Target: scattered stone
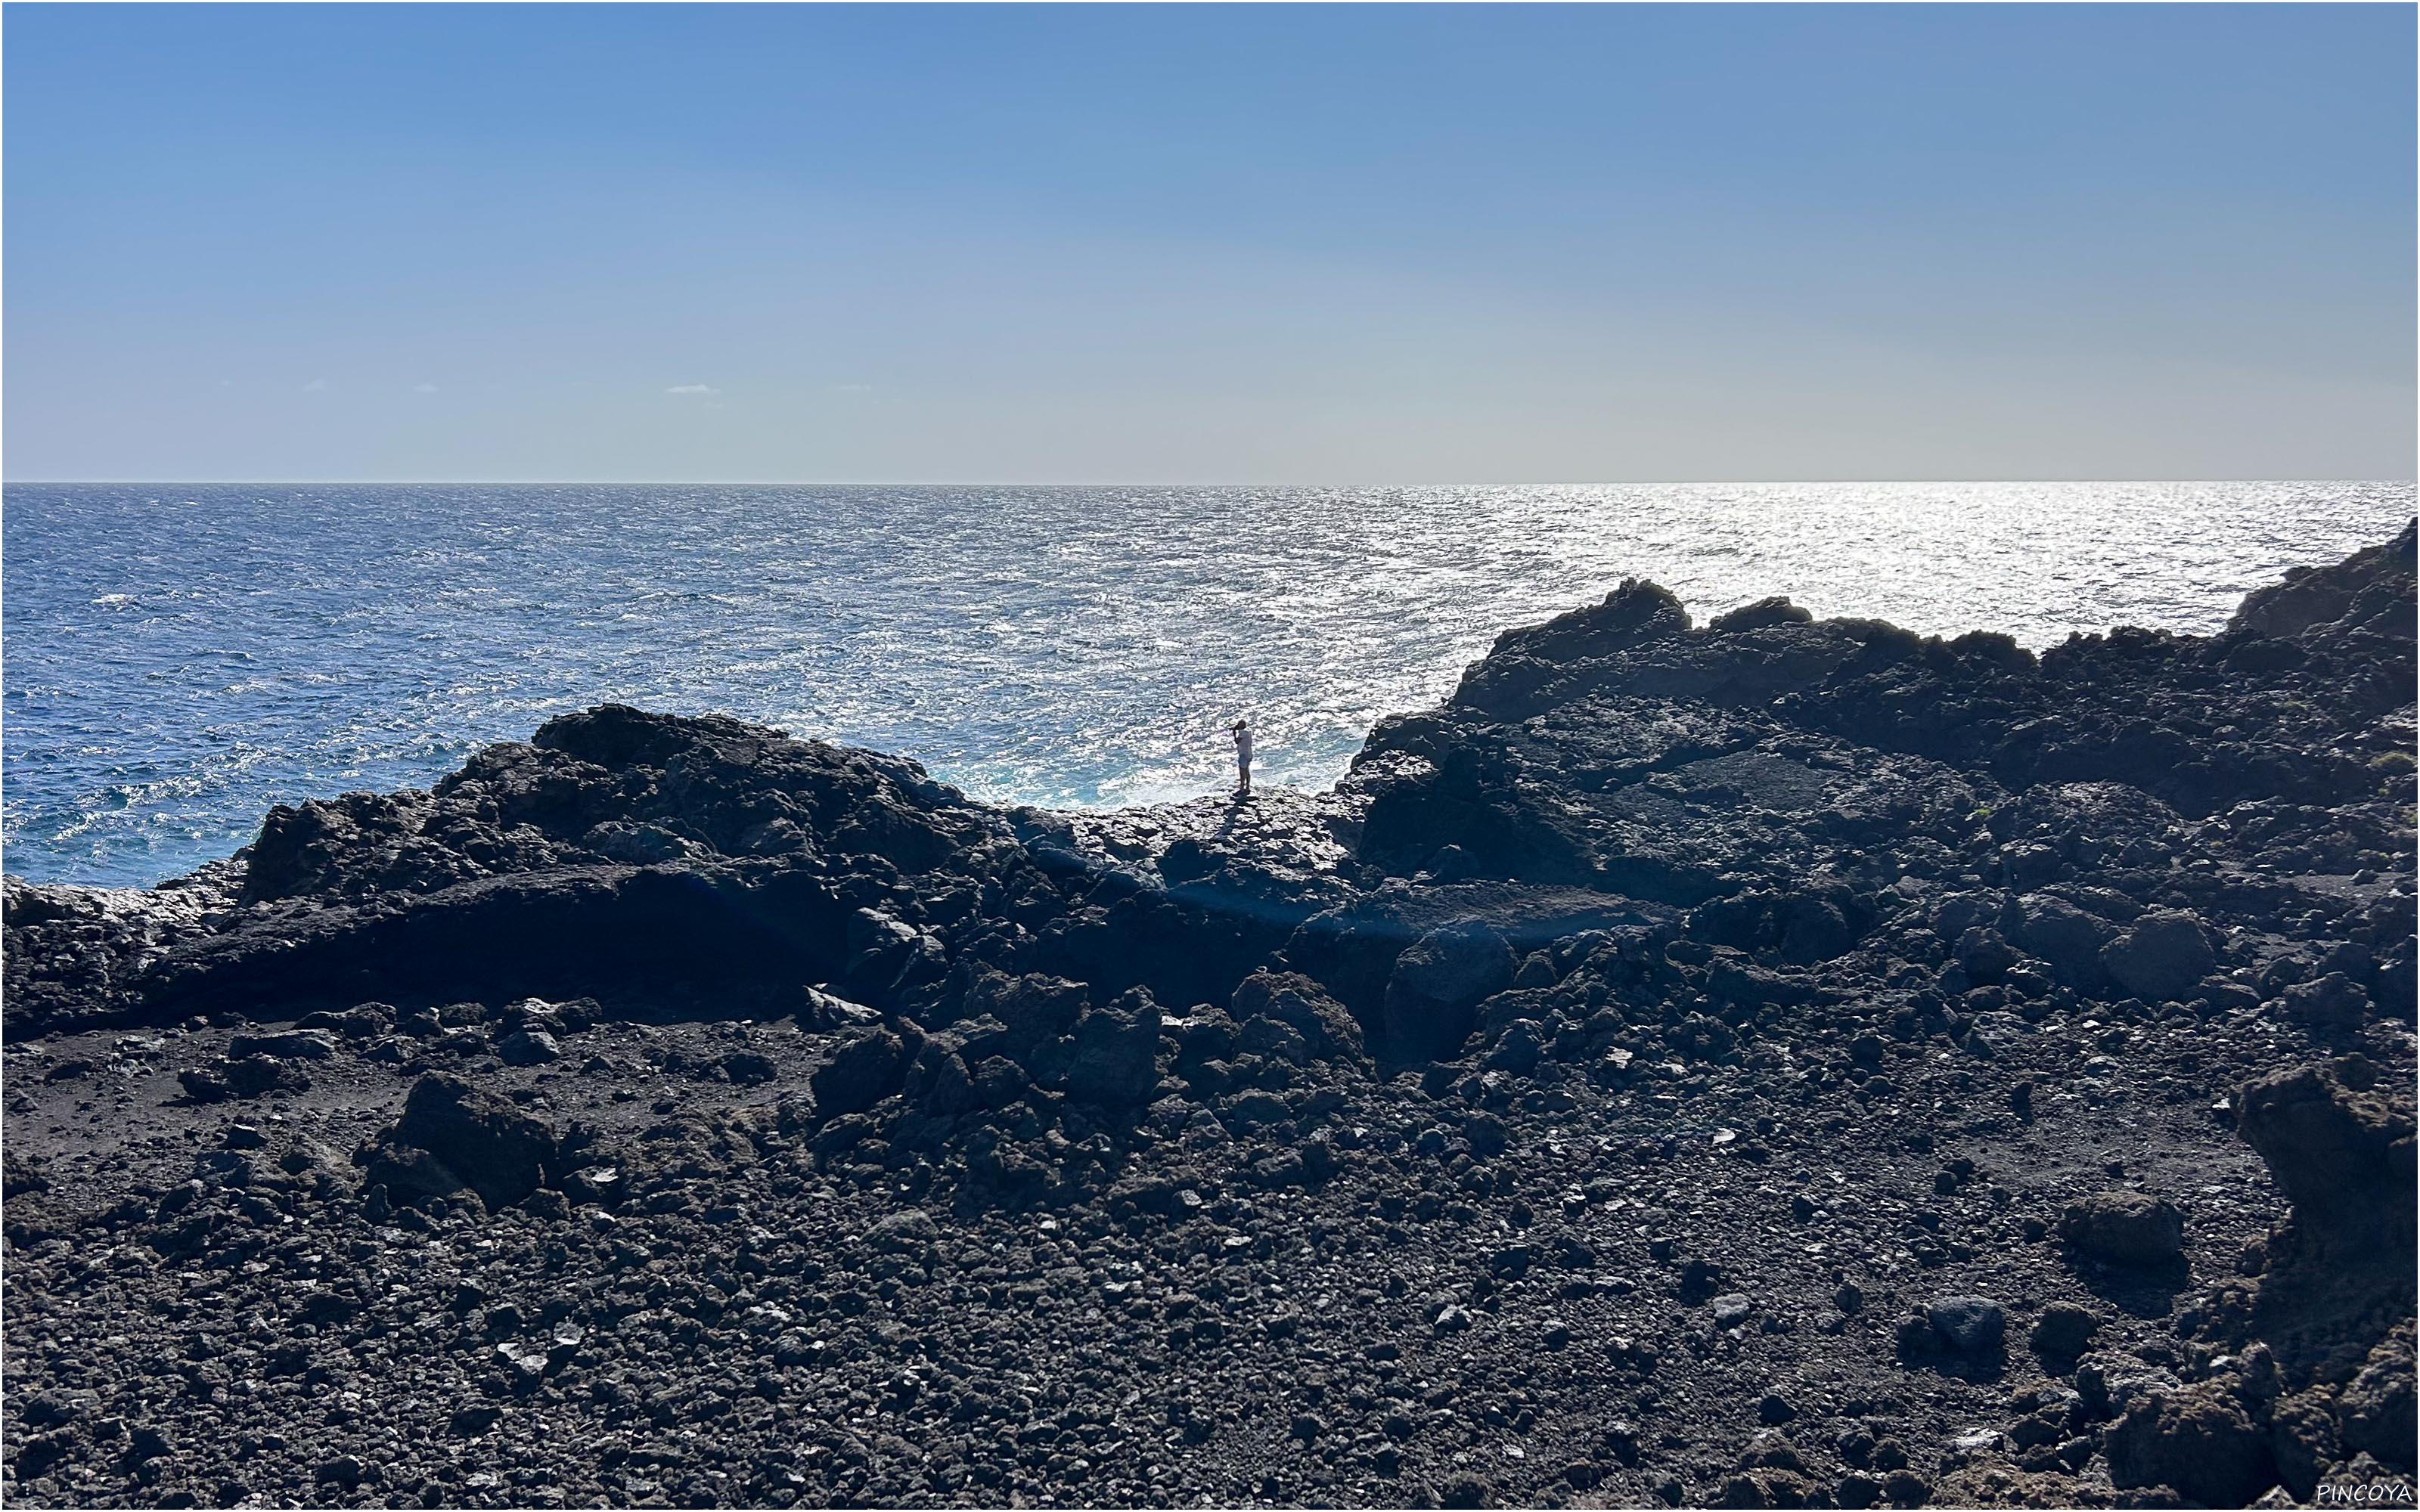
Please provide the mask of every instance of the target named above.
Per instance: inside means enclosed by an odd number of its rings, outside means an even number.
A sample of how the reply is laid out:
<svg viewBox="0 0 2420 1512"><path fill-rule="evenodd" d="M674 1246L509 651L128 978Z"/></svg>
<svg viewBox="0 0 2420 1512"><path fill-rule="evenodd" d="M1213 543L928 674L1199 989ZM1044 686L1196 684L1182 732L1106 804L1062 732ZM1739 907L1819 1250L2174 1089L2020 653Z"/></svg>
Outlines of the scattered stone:
<svg viewBox="0 0 2420 1512"><path fill-rule="evenodd" d="M521 1028L507 1034L497 1045L497 1055L509 1066L530 1066L550 1063L560 1058L563 1053L555 1035L542 1029Z"/></svg>
<svg viewBox="0 0 2420 1512"><path fill-rule="evenodd" d="M1992 1299L1966 1294L1936 1298L1926 1306L1926 1319L1934 1334L1949 1350L1966 1356L1986 1356L1996 1352L2003 1347L2006 1320L2003 1305Z"/></svg>
<svg viewBox="0 0 2420 1512"><path fill-rule="evenodd" d="M2028 1341L2030 1349L2054 1373L2064 1374L2074 1368L2076 1361L2088 1348L2103 1321L2096 1312L2072 1303L2059 1302L2049 1304L2032 1329Z"/></svg>
<svg viewBox="0 0 2420 1512"><path fill-rule="evenodd" d="M338 1047L338 1041L331 1035L315 1030L297 1030L265 1035L237 1034L229 1041L228 1053L231 1058L258 1057L275 1059L302 1059L323 1060L334 1057Z"/></svg>

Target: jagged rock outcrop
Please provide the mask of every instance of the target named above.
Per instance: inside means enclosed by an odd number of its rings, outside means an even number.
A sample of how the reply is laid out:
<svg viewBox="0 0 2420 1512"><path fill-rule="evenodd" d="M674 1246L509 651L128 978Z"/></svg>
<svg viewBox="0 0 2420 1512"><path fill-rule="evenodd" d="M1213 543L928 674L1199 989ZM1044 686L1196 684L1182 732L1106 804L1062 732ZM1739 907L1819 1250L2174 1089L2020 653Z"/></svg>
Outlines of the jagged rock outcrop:
<svg viewBox="0 0 2420 1512"><path fill-rule="evenodd" d="M2272 1348L2290 1382L2342 1381L2354 1375L2397 1325L2409 1325L2414 1304L2415 1192L2420 1192L2420 1169L2415 1169L2413 1103L2409 1080L2389 1077L2366 1057L2357 1055L2266 1076L2241 1090L2238 1119L2243 1136L2261 1155L2292 1208L2268 1242L2266 1270L2257 1288L2253 1329ZM2398 1464L2410 1467L2410 1443Z"/></svg>

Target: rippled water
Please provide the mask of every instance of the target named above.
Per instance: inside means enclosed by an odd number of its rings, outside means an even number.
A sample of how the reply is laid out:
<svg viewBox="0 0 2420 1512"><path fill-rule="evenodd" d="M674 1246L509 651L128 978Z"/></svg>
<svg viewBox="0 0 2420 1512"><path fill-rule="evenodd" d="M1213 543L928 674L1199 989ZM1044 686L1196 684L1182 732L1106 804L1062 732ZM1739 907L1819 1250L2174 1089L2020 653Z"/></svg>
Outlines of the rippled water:
<svg viewBox="0 0 2420 1512"><path fill-rule="evenodd" d="M2415 507L2411 484L1854 485L1326 489L10 486L5 496L5 826L8 870L38 879L147 883L235 849L273 802L428 781L485 741L524 736L549 716L610 699L681 712L714 710L918 757L940 776L985 797L1077 807L1151 801L1209 791L1228 779L1227 722L1249 711L1259 732L1262 780L1323 785L1337 777L1375 717L1435 702L1498 631L1589 601L1629 574L1654 577L1703 614L1779 592L1822 613L1878 614L1922 632L2006 629L2032 645L2118 624L2213 629L2248 587L2393 532Z"/></svg>

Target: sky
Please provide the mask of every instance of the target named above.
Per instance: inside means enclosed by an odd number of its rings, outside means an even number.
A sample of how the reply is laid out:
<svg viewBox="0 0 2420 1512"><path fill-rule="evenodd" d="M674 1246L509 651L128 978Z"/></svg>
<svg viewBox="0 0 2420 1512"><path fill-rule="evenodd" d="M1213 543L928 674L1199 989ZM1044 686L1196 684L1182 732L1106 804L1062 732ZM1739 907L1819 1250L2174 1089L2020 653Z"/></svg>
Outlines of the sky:
<svg viewBox="0 0 2420 1512"><path fill-rule="evenodd" d="M2412 477L2414 453L2414 8L2408 6L1392 7L14 6L5 8L2 469L8 479L1408 483L1818 479Z"/></svg>

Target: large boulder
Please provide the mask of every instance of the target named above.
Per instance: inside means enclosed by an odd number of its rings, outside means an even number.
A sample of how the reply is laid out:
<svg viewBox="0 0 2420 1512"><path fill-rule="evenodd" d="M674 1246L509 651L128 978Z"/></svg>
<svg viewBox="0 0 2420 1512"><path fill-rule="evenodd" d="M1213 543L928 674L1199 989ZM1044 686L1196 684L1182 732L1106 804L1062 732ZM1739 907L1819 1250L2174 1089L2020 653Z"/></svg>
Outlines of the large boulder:
<svg viewBox="0 0 2420 1512"><path fill-rule="evenodd" d="M1030 1057L1037 1048L1071 1031L1087 1005L1088 992L1083 984L1038 972L1014 977L992 971L978 977L969 989L962 1011L962 1022L989 1019L999 1026L1000 1048L1016 1058Z"/></svg>
<svg viewBox="0 0 2420 1512"><path fill-rule="evenodd" d="M336 1053L337 1042L332 1035L317 1030L299 1029L267 1034L237 1034L229 1041L228 1053L231 1057L262 1057L276 1059L329 1059Z"/></svg>
<svg viewBox="0 0 2420 1512"><path fill-rule="evenodd" d="M201 1103L261 1097L272 1092L297 1093L308 1090L312 1082L298 1065L269 1057L254 1055L220 1060L213 1066L182 1070L178 1073L180 1084L191 1101Z"/></svg>
<svg viewBox="0 0 2420 1512"><path fill-rule="evenodd" d="M1925 1318L1940 1343L1960 1355L1988 1358L2004 1349L2006 1318L2004 1307L1993 1299L1969 1295L1952 1295L1934 1299L1927 1305Z"/></svg>
<svg viewBox="0 0 2420 1512"><path fill-rule="evenodd" d="M2321 1065L2302 1067L2254 1082L2240 1090L2238 1122L2242 1136L2261 1156L2293 1205L2298 1221L2353 1234L2400 1235L2409 1246L2413 1222L2414 1124L2410 1097L2381 1078L2366 1057L2350 1056Z"/></svg>
<svg viewBox="0 0 2420 1512"><path fill-rule="evenodd" d="M2286 1016L2323 1034L2356 1031L2373 1010L2367 992L2341 972L2331 971L2316 980L2288 985L2279 996Z"/></svg>
<svg viewBox="0 0 2420 1512"><path fill-rule="evenodd" d="M2355 1451L2367 1452L2388 1466L2408 1473L2414 1467L2415 1435L2420 1435L2420 1417L2415 1417L2414 1324L2409 1318L2372 1350L2363 1368L2344 1388L2340 1400L2343 1443Z"/></svg>
<svg viewBox="0 0 2420 1512"><path fill-rule="evenodd" d="M2071 1302L2055 1302L2045 1308L2027 1336L2030 1349L2053 1374L2069 1374L2103 1325L2102 1318L2088 1308Z"/></svg>
<svg viewBox="0 0 2420 1512"><path fill-rule="evenodd" d="M862 1112L901 1088L911 1058L910 1051L898 1033L887 1027L876 1027L856 1035L842 1044L828 1062L810 1076L817 1116L827 1120L847 1114Z"/></svg>
<svg viewBox="0 0 2420 1512"><path fill-rule="evenodd" d="M1463 924L1435 930L1423 935L1399 956L1387 984L1384 1011L1387 1048L1401 1058L1443 1059L1456 1056L1472 1029L1477 1003L1510 985L1516 964L1504 936L1481 924Z"/></svg>
<svg viewBox="0 0 2420 1512"><path fill-rule="evenodd" d="M548 1181L557 1163L560 1148L553 1130L506 1099L446 1073L425 1074L409 1094L401 1118L374 1142L365 1160L369 1181L385 1184L394 1200L408 1202L427 1196L473 1193L491 1211L521 1201Z"/></svg>
<svg viewBox="0 0 2420 1512"><path fill-rule="evenodd" d="M2106 1447L2111 1481L2121 1489L2170 1487L2190 1505L2218 1507L2245 1505L2275 1480L2265 1436L2257 1428L2234 1396L2214 1385L2198 1385L2169 1394L2147 1393L2132 1400L2123 1417L2108 1430Z"/></svg>
<svg viewBox="0 0 2420 1512"><path fill-rule="evenodd" d="M2068 981L2080 985L2100 981L2105 976L2100 954L2111 938L2113 931L2108 923L2062 898L2029 893L2017 900L2019 918L2013 937L2016 944L2048 963Z"/></svg>
<svg viewBox="0 0 2420 1512"><path fill-rule="evenodd" d="M2168 1201L2137 1191L2120 1190L2090 1195L2069 1204L2060 1219L2059 1233L2080 1255L2107 1265L2148 1268L2173 1265L2181 1257L2183 1215Z"/></svg>
<svg viewBox="0 0 2420 1512"><path fill-rule="evenodd" d="M1237 1024L1248 1026L1257 1018L1283 1024L1300 1036L1310 1059L1359 1063L1364 1057L1364 1041L1359 1023L1312 979L1300 974L1263 970L1247 977L1236 988L1231 1002L1232 1017Z"/></svg>
<svg viewBox="0 0 2420 1512"><path fill-rule="evenodd" d="M1160 1041L1161 1011L1147 990L1136 987L1107 1005L1088 1009L1078 1021L1064 1057L1067 1093L1080 1101L1112 1106L1130 1106L1149 1101L1157 1087L1156 1057Z"/></svg>
<svg viewBox="0 0 2420 1512"><path fill-rule="evenodd" d="M2149 1000L2176 1000L2190 996L2201 981L2215 969L2216 960L2198 917L2183 910L2154 910L2136 920L2132 929L2102 949L2101 964L2117 981L2133 995Z"/></svg>

